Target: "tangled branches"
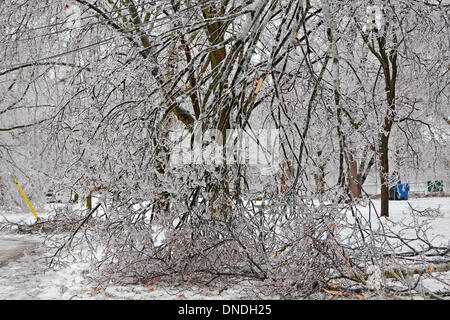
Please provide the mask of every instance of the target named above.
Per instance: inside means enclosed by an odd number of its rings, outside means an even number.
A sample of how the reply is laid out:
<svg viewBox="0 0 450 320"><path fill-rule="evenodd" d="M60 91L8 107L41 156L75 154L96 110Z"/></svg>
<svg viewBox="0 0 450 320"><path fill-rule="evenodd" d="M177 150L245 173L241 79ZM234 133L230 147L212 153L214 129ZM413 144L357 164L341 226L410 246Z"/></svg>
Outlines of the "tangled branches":
<svg viewBox="0 0 450 320"><path fill-rule="evenodd" d="M246 279L254 283L255 297L279 297L283 299L329 297L356 298L378 298L395 297L399 298L403 295L438 298L447 293L436 294L426 288L425 281L439 281L448 286L440 277L449 259L449 244L434 245L428 238L425 223L412 222L393 223L376 219L368 219L367 213L354 210L352 215L349 207L342 205L299 202L286 206L280 197L274 197L260 206L256 201L239 201L215 216L211 215L205 204L198 204L188 212L175 214L176 201L171 203L175 210L157 217L147 205L129 207L128 211L116 210L94 215L88 214L77 223L65 237L64 248L60 246L52 259L63 262L74 247L81 246L91 249L85 250L94 265L92 277L103 285L110 283L146 283L155 279L184 283L189 286L196 285L210 286L218 283L225 285L234 281ZM57 220L64 220L63 215L74 216L60 211Z"/></svg>

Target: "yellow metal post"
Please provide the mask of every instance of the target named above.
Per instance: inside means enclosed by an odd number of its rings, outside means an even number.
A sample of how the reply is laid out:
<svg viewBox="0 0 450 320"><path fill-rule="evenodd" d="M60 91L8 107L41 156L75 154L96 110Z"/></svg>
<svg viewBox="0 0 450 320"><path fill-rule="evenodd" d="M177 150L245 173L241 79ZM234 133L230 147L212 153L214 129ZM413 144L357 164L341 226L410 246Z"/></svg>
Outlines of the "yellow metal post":
<svg viewBox="0 0 450 320"><path fill-rule="evenodd" d="M39 219L34 209L28 199L24 193L17 180L15 178L14 181L16 184L23 197L27 203L30 209L35 217L37 221L38 223L39 221Z"/></svg>

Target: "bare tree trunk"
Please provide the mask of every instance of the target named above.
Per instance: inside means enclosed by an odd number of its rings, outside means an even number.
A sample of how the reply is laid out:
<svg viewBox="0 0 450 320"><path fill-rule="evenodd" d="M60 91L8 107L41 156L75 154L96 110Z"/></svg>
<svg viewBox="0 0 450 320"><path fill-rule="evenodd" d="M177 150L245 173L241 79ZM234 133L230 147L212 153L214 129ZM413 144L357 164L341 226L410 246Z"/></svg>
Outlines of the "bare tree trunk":
<svg viewBox="0 0 450 320"><path fill-rule="evenodd" d="M400 43L398 41L395 28L390 30L388 19L384 25L383 30L381 34L377 33L376 38L376 42L378 45L378 51L376 50L374 42L369 39L367 35L362 34L363 39L366 44L372 53L378 60L383 71L385 84L386 100L388 107L384 118L383 131L381 138L379 149L380 162L381 198L381 216L389 217L389 192L387 182L387 178L389 174L389 162L388 151L389 137L393 123L393 117L396 107L396 83L398 70L397 59L397 50ZM389 49L386 45L386 36L388 32L392 35L393 44Z"/></svg>
<svg viewBox="0 0 450 320"><path fill-rule="evenodd" d="M88 210L89 211L93 210L92 209L92 194L89 194L86 199L86 207Z"/></svg>
<svg viewBox="0 0 450 320"><path fill-rule="evenodd" d="M325 22L327 27L326 32L329 43L329 51L332 58L332 64L333 62L332 71L333 82L334 100L336 109L337 125L337 133L339 140L339 171L337 184L343 188L345 185L344 163L345 145L345 139L341 129L342 123L342 113L343 107L341 102L340 87L340 78L339 55L335 37L334 36L334 32L337 28L336 24L332 17L329 2L328 0L322 0L322 8Z"/></svg>
<svg viewBox="0 0 450 320"><path fill-rule="evenodd" d="M349 170L348 175L348 184L350 192L352 197L356 198L360 198L361 196L361 184L362 186L361 176L358 172L358 165L357 161L353 158L353 156L351 152L347 152Z"/></svg>
<svg viewBox="0 0 450 320"><path fill-rule="evenodd" d="M380 171L381 191L381 216L389 217L389 195L388 176L389 172L388 149L388 136L383 134L381 138L380 153L380 159L381 167Z"/></svg>

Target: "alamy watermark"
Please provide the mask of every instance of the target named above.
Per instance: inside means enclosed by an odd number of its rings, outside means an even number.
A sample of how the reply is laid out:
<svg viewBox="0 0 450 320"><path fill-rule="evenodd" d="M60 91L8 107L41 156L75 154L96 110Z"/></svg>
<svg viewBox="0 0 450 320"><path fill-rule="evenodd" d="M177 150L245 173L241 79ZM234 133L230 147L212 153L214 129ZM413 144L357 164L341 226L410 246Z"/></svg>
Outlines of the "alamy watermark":
<svg viewBox="0 0 450 320"><path fill-rule="evenodd" d="M262 173L274 173L279 170L280 156L280 147L279 130L275 129L246 130L240 129L234 129L226 130L225 137L219 130L213 129L209 129L205 131L197 130L193 132L181 128L180 130L172 131L169 136L173 146L170 159L170 166L182 166L192 164L200 164L214 166L219 166L223 164L241 164L259 168Z"/></svg>

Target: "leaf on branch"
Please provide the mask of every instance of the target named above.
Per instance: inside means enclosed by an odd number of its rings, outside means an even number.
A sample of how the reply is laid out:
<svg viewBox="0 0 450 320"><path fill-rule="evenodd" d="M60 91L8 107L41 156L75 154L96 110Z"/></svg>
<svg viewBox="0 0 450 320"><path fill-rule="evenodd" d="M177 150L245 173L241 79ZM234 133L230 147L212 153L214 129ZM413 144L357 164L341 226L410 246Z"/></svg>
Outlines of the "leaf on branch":
<svg viewBox="0 0 450 320"><path fill-rule="evenodd" d="M323 288L322 289L323 291L334 296L342 296L347 295L346 293L339 291L334 290L330 290Z"/></svg>
<svg viewBox="0 0 450 320"><path fill-rule="evenodd" d="M336 287L340 287L341 285L337 283L327 282L328 285Z"/></svg>
<svg viewBox="0 0 450 320"><path fill-rule="evenodd" d="M257 85L254 91L255 96L256 95L256 93L257 95L260 90L263 83L264 79L262 76L259 80Z"/></svg>

